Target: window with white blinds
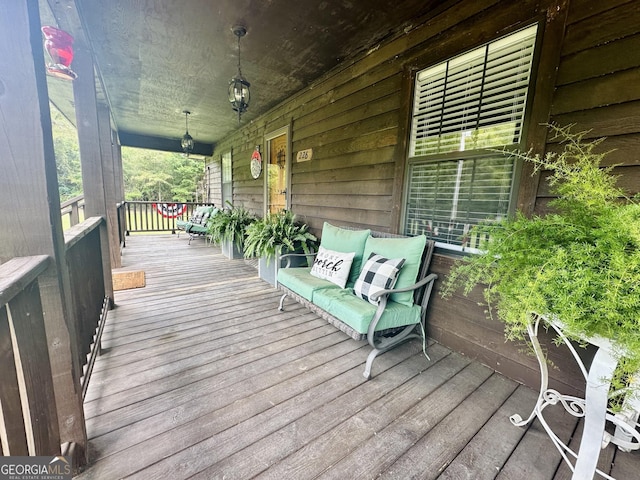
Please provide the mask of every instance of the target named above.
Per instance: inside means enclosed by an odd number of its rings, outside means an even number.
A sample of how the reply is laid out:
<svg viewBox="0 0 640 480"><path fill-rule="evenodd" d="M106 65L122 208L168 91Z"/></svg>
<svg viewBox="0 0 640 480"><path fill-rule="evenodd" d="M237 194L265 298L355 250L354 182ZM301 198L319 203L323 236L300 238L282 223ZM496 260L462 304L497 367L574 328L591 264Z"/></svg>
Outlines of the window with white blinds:
<svg viewBox="0 0 640 480"><path fill-rule="evenodd" d="M404 215L404 232L410 235L425 234L440 246L457 250L474 250L481 241L470 233L473 226L485 220L495 220L508 216L515 170L514 161L499 154L488 154L486 149L518 145L521 141L531 74L537 29L534 25L421 71L416 76L412 125L410 140L408 182ZM455 152L463 152L457 159Z"/></svg>
<svg viewBox="0 0 640 480"><path fill-rule="evenodd" d="M504 218L508 213L511 193L514 164L512 160L503 156L495 156L490 158L476 158L435 162L417 162L410 165L411 180L407 196L405 233L409 235L424 234L438 243L457 250L477 249L480 239L470 235L471 227L487 219L489 211L494 219Z"/></svg>
<svg viewBox="0 0 640 480"><path fill-rule="evenodd" d="M525 111L537 27L535 25L419 72L416 77L410 148L410 157L515 144L519 143Z"/></svg>

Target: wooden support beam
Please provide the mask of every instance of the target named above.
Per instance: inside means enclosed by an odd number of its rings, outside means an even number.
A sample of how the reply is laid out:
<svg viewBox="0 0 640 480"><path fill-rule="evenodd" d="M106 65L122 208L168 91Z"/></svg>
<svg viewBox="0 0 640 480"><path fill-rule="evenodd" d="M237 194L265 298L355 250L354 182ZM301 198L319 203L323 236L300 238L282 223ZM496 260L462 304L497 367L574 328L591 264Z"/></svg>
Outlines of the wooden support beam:
<svg viewBox="0 0 640 480"><path fill-rule="evenodd" d="M558 0L552 3L547 10L546 22L543 26L544 30L540 33L543 37L541 48L540 59L537 70L537 76L534 83L535 88L529 123L526 127L527 131L527 150L535 154L544 155L547 137L547 124L550 120L550 113L553 100L554 87L560 62L561 52L557 45L562 45L565 31L569 0ZM540 180L540 173L535 173L533 165L527 161L523 166L519 177L520 181L516 180L520 186L517 198L516 209L527 215L531 215L534 209Z"/></svg>
<svg viewBox="0 0 640 480"><path fill-rule="evenodd" d="M117 236L117 218L115 213L116 203L111 144L111 131L107 108L98 105L95 84L95 73L91 51L85 43L80 42L75 48L74 70L79 76L74 82L74 99L76 110L76 122L78 133L85 201L85 217L100 216L107 220L107 228L101 228L101 238L105 292L113 304L114 299L111 273L112 259L111 249L113 249L110 231L113 227L113 219L116 218L116 238ZM119 246L115 252L119 256Z"/></svg>
<svg viewBox="0 0 640 480"><path fill-rule="evenodd" d="M77 443L83 452L79 463L84 463L87 442L79 379L81 372L74 342L69 341L76 336L71 307L69 274L65 260L65 248L61 219L56 166L53 144L38 1L8 0L0 3L0 166L0 204L6 207L0 210L0 264L18 256L47 255L54 260L39 279L41 303L44 314L49 353L54 381L55 397L61 440ZM59 454L59 450L50 454Z"/></svg>
<svg viewBox="0 0 640 480"><path fill-rule="evenodd" d="M103 183L106 210L105 212L107 223L107 232L109 240L110 264L112 268L120 268L122 265L119 245L117 209L117 205L121 199L118 198L117 185L118 181L116 175L117 169L113 146L115 134L111 127L111 119L109 107L101 103L98 107L98 124L100 140L101 165L103 172L104 185Z"/></svg>

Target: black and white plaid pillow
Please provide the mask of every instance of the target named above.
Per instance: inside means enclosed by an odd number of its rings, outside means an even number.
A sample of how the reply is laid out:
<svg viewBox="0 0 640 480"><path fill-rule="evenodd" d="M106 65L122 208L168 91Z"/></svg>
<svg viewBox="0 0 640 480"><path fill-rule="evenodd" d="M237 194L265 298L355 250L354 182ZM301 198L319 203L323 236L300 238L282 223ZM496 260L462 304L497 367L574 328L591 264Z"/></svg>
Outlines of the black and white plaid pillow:
<svg viewBox="0 0 640 480"><path fill-rule="evenodd" d="M359 276L354 285L354 294L374 305L378 304L379 300L373 301L369 298L374 294L382 290L391 289L395 284L399 272L406 260L402 258L388 259L372 252L368 259L364 265Z"/></svg>

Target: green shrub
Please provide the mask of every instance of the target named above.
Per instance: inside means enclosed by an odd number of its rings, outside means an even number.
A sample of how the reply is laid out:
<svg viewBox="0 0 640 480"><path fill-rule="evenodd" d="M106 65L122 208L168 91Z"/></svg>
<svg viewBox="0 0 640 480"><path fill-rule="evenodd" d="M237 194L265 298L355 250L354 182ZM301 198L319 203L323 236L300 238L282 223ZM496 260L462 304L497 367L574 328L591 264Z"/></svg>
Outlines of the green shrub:
<svg viewBox="0 0 640 480"><path fill-rule="evenodd" d="M525 217L522 213L500 222L482 224L473 229L477 235L487 239L481 247L482 253L458 260L443 285L441 295L446 298L461 287L466 295L478 284L482 284L489 317L496 316L506 323L507 339L526 339L526 329L535 314L561 321L569 338L576 339L597 335L614 340L628 352L622 363L622 377L640 369L640 205L637 198L626 198L623 191L616 187L616 179L611 173L613 167L601 168L600 163L604 155L595 152L595 148L602 140L588 142L583 140L585 133L573 134L568 129L550 126L565 146L559 155L550 153L543 158L520 153L512 156L534 164L536 172L547 169L551 174L548 180L557 198L550 202L552 213L542 216Z"/></svg>
<svg viewBox="0 0 640 480"><path fill-rule="evenodd" d="M230 242L234 244L242 251L246 229L256 220L255 216L243 207L233 207L230 203L228 208L220 211L212 217L208 223L208 232L211 237L213 243L219 244L223 242Z"/></svg>
<svg viewBox="0 0 640 480"><path fill-rule="evenodd" d="M292 252L299 249L308 254L316 247L317 238L309 232L308 226L297 221L295 215L290 211L284 211L273 214L269 214L262 219L258 220L247 228L247 233L244 246L244 257L249 258L255 256L271 258L280 253ZM279 247L283 250L278 252Z"/></svg>

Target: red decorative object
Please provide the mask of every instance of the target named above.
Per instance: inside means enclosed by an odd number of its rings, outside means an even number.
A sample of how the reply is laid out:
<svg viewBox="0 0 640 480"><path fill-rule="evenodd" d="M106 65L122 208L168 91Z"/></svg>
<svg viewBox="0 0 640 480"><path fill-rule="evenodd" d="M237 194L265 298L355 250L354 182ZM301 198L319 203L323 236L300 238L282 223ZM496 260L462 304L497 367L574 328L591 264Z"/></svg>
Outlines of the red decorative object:
<svg viewBox="0 0 640 480"><path fill-rule="evenodd" d="M41 29L45 37L44 46L50 57L53 63L47 63L47 69L48 73L54 76L68 80L73 80L77 78L77 74L71 70L70 66L74 56L72 44L74 40L72 36L66 32L57 28L50 26L43 26Z"/></svg>
<svg viewBox="0 0 640 480"><path fill-rule="evenodd" d="M168 203L153 203L152 206L155 210L165 218L176 218L183 215L184 212L186 212L187 206L186 204Z"/></svg>

